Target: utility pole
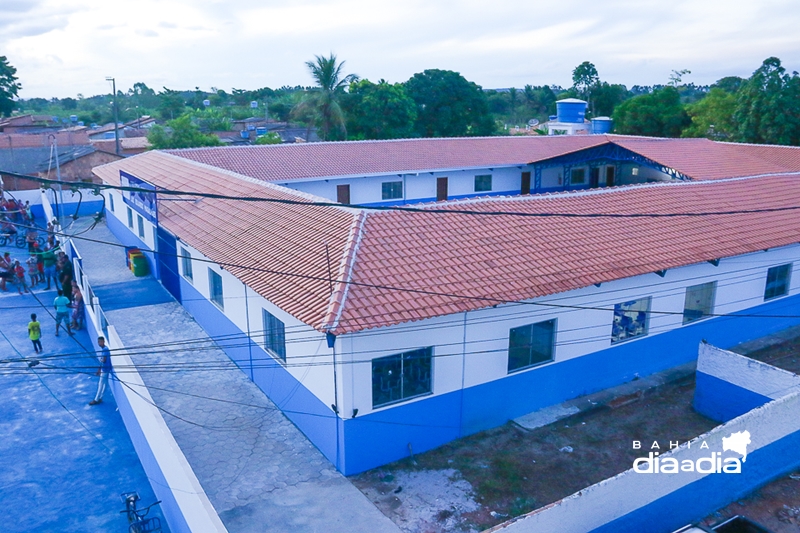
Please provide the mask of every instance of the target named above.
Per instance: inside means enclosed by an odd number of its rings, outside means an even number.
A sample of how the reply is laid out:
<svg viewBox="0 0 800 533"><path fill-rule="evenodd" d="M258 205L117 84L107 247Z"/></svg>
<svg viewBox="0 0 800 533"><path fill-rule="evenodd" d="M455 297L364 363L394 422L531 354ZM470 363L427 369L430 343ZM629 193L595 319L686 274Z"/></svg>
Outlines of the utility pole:
<svg viewBox="0 0 800 533"><path fill-rule="evenodd" d="M112 89L114 97L113 106L114 127L115 137L115 154L120 155L119 123L118 118L118 102L114 77L106 77L106 81L112 81Z"/></svg>

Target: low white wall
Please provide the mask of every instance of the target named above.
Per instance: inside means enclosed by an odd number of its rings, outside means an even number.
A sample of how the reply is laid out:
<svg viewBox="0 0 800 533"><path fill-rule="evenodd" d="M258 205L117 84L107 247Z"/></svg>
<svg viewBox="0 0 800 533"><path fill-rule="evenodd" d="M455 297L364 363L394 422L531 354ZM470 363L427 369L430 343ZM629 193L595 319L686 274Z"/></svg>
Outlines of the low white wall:
<svg viewBox="0 0 800 533"><path fill-rule="evenodd" d="M800 376L770 365L726 350L721 349L706 343L702 343L699 350L697 366L697 372L707 374L747 390L754 392L772 399L776 399L791 393L800 391Z"/></svg>
<svg viewBox="0 0 800 533"><path fill-rule="evenodd" d="M677 474L638 474L631 469L611 478L604 480L564 499L515 520L488 530L509 533L588 533L651 504L708 476L736 476L741 474L682 472ZM722 438L741 431L749 431L751 443L748 447L748 455L800 430L800 418L796 415L800 407L800 393L795 393L749 412L691 441L691 448L686 444L660 456L661 460L667 457L673 457L679 461L687 459L694 461L699 457L709 456L712 451L722 452ZM649 528L639 530L652 532L661 531L653 521ZM743 469L760 467L750 461L742 464ZM696 497L701 499L708 496L700 486ZM732 487L731 500L743 495ZM728 451L723 453L723 458L740 456L735 453ZM700 518L696 516L685 517L685 524ZM710 449L699 449L703 441L707 442ZM676 508L673 512L679 515L682 509ZM784 474L776 471L775 476Z"/></svg>

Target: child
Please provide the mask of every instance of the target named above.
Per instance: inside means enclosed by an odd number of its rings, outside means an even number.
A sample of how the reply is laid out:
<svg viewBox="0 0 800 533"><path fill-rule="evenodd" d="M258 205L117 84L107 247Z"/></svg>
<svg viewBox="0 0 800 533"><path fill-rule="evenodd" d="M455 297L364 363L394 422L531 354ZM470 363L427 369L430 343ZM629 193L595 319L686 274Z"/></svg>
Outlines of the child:
<svg viewBox="0 0 800 533"><path fill-rule="evenodd" d="M18 260L14 262L15 285L16 284L20 295L23 294L23 288L25 293L29 293L25 280L25 270L22 266Z"/></svg>
<svg viewBox="0 0 800 533"><path fill-rule="evenodd" d="M28 273L30 280L30 288L33 289L37 285L39 280L37 262L37 255L35 252L31 252L30 256L26 261L28 268Z"/></svg>
<svg viewBox="0 0 800 533"><path fill-rule="evenodd" d="M42 347L40 339L41 335L41 325L37 320L37 316L34 312L31 316L31 321L28 325L28 329L29 337L33 344L36 353L38 354L42 352Z"/></svg>

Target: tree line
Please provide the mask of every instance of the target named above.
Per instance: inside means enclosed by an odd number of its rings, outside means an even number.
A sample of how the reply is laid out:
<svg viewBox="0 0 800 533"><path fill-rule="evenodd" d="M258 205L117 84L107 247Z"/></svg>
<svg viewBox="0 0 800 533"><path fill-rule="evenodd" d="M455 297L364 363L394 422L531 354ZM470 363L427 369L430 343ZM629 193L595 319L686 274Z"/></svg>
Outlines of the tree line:
<svg viewBox="0 0 800 533"><path fill-rule="evenodd" d="M800 78L797 72L787 73L778 58L768 57L750 78L726 77L707 87L684 82L689 70L673 71L665 85L628 87L603 81L593 63L585 61L572 70L572 87L526 85L522 87L486 90L452 70L427 69L400 83L363 79L345 70L345 63L332 54L306 62L314 86L249 89L175 90L164 87L159 92L141 82L115 95L121 122L147 115L163 119L168 127L154 130L153 144L160 147L215 144L216 138L208 133L231 130L234 121L256 116L315 128L321 140L388 139L414 137L479 136L527 133L556 112L556 101L570 96L588 101L587 117L611 116L615 133L667 137L700 137L737 142L800 145ZM87 125L112 122L112 94L70 98L17 98L21 86L5 56L0 56L0 114L31 113L75 118ZM258 142L279 142L275 137L266 137Z"/></svg>

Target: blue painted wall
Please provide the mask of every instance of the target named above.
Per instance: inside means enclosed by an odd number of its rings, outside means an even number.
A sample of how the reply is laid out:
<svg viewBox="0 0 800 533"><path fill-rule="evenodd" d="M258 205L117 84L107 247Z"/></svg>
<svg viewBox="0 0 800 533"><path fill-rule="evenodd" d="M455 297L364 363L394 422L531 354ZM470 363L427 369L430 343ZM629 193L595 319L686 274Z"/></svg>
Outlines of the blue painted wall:
<svg viewBox="0 0 800 533"><path fill-rule="evenodd" d="M795 432L769 445L749 453L743 465L741 474L711 474L629 514L595 529L590 533L610 533L644 531L651 533L669 533L680 527L700 519L731 502L746 495L755 489L773 480L794 470L800 466L800 432Z"/></svg>
<svg viewBox="0 0 800 533"><path fill-rule="evenodd" d="M72 216L77 213L80 216L86 216L93 215L103 210L104 204L102 200L93 200L89 201L84 201L79 204L77 202L71 203L59 204L59 213L63 216ZM32 204L31 209L37 221L41 226L45 226L47 221L44 220L44 211L41 204ZM53 208L55 212L55 204L52 204ZM85 192L84 194L88 196Z"/></svg>
<svg viewBox="0 0 800 533"><path fill-rule="evenodd" d="M218 341L217 343L226 353L286 415L334 465L337 461L337 423L338 417L300 382L256 343L242 346L242 331L214 304L208 300L191 284L181 276L181 293L184 306L201 326L213 337L234 336L230 341ZM338 437L342 439L341 426ZM340 440L340 458L342 440ZM251 367L251 357L254 362Z"/></svg>
<svg viewBox="0 0 800 533"><path fill-rule="evenodd" d="M693 406L696 411L714 420L721 422L726 422L771 401L771 398L759 394L703 372L697 372Z"/></svg>
<svg viewBox="0 0 800 533"><path fill-rule="evenodd" d="M772 315L767 317L719 317L701 321L666 332L619 344L607 349L565 361L513 374L502 379L443 395L434 396L344 421L346 452L343 473L350 475L409 456L407 444L411 443L415 453L435 448L456 438L501 425L512 419L542 408L630 381L637 375L644 376L696 360L699 342L704 339L712 344L725 348L775 332L800 323L800 295L769 302L739 313L749 315ZM779 320L774 315L790 315Z"/></svg>

